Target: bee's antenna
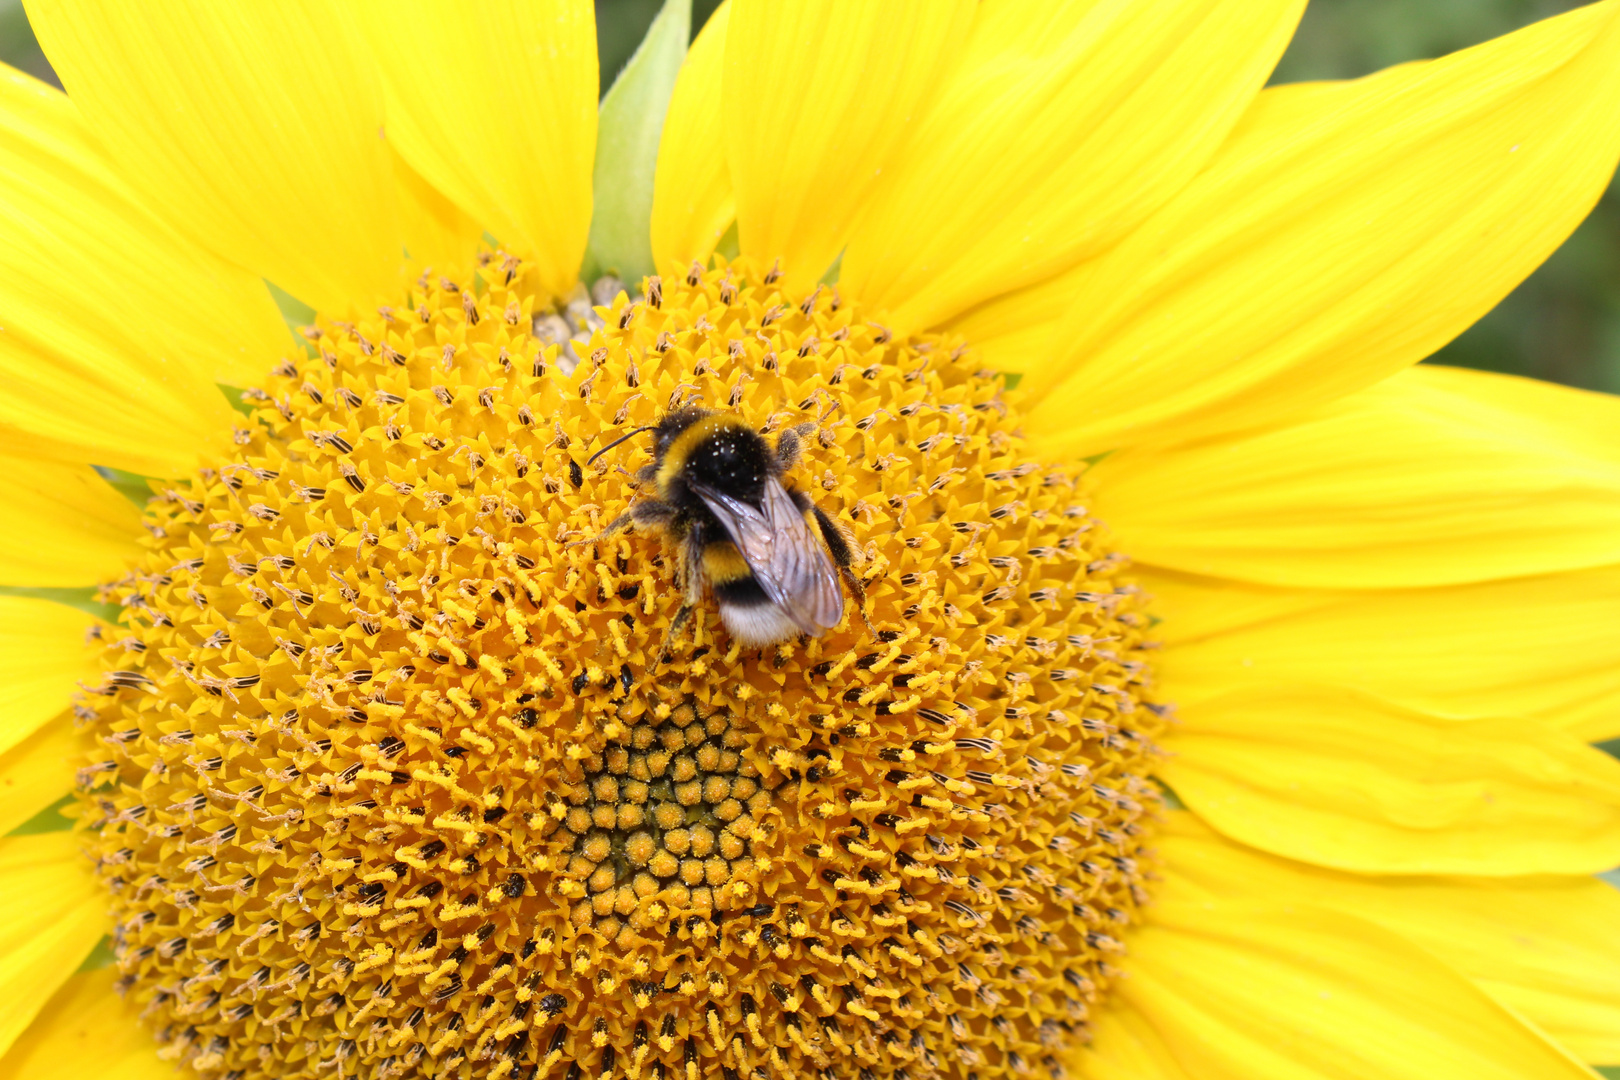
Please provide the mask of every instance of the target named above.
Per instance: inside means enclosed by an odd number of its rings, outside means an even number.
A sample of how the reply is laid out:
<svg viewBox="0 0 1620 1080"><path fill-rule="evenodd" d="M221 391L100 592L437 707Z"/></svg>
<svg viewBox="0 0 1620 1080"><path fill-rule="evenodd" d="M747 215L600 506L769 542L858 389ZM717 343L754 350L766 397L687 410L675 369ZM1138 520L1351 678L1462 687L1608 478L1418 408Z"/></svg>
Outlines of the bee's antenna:
<svg viewBox="0 0 1620 1080"><path fill-rule="evenodd" d="M590 457L585 464L587 468L604 454L620 444L638 434L655 429L656 425L650 425L635 429L617 438Z"/></svg>

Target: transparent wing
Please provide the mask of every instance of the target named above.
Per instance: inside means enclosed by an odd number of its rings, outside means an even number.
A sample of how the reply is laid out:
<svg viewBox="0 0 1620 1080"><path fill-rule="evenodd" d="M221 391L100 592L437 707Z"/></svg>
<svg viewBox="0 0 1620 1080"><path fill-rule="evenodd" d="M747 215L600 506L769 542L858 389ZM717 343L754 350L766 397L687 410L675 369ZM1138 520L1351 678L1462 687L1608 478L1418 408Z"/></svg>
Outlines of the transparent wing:
<svg viewBox="0 0 1620 1080"><path fill-rule="evenodd" d="M806 633L816 637L837 624L842 617L843 597L832 562L785 489L773 478L767 478L760 508L701 484L688 483L692 491L699 496L725 529L771 601L784 611Z"/></svg>

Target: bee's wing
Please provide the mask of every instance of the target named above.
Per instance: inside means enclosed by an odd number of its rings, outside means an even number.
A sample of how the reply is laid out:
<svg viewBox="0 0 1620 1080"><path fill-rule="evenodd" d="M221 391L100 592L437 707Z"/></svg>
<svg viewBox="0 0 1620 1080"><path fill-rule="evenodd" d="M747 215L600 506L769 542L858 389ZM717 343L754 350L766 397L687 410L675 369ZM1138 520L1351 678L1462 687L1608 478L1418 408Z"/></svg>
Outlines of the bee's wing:
<svg viewBox="0 0 1620 1080"><path fill-rule="evenodd" d="M807 634L816 636L836 625L842 617L843 597L833 564L790 496L775 478L766 478L761 508L754 506L705 485L688 482L690 489L697 494L725 529L770 600L783 611Z"/></svg>

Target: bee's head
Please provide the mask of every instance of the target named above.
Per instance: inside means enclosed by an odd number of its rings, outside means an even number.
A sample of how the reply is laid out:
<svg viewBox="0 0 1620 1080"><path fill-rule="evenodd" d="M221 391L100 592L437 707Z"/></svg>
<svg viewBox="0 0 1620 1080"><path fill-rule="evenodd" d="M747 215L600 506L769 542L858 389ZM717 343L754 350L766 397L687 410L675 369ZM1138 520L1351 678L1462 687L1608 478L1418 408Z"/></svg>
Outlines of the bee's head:
<svg viewBox="0 0 1620 1080"><path fill-rule="evenodd" d="M677 439L696 423L712 415L712 410L696 405L690 405L668 412L655 426L654 457L661 460L666 456Z"/></svg>
<svg viewBox="0 0 1620 1080"><path fill-rule="evenodd" d="M654 455L658 460L663 460L678 437L696 422L709 415L711 411L698 406L688 406L667 414L656 424L633 429L617 437L595 452L587 461L587 467L609 451L636 435L649 431L655 432Z"/></svg>
<svg viewBox="0 0 1620 1080"><path fill-rule="evenodd" d="M654 432L653 452L660 469L660 485L665 491L683 489L686 477L705 485L755 502L762 497L764 481L770 474L771 451L768 442L735 413L717 411L694 405L671 411L652 426L635 429L610 442L590 458L587 465L627 439L646 431Z"/></svg>
<svg viewBox="0 0 1620 1080"><path fill-rule="evenodd" d="M720 413L707 416L697 423L690 425L674 443L672 453L682 458L681 471L693 481L757 504L763 497L765 482L769 474L770 451L765 439L734 414Z"/></svg>

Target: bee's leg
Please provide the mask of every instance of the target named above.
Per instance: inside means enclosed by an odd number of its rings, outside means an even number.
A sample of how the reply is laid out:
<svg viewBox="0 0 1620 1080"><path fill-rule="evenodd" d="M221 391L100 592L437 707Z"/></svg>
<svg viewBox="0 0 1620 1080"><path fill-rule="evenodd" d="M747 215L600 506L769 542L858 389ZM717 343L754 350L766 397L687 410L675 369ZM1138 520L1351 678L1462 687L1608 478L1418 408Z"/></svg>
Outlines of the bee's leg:
<svg viewBox="0 0 1620 1080"><path fill-rule="evenodd" d="M570 548L595 544L630 526L634 521L633 513L628 511L615 519L593 536L583 539L572 541L564 546Z"/></svg>
<svg viewBox="0 0 1620 1080"><path fill-rule="evenodd" d="M793 496L796 503L808 504L808 511L815 518L829 553L843 580L856 600L857 610L870 635L875 639L877 635L865 612L866 597L864 587L851 570L851 566L864 561L864 555L838 523L801 493L794 492Z"/></svg>
<svg viewBox="0 0 1620 1080"><path fill-rule="evenodd" d="M695 605L691 603L684 603L674 616L666 630L657 660L658 665L666 662L670 657L673 643L695 609Z"/></svg>
<svg viewBox="0 0 1620 1080"><path fill-rule="evenodd" d="M654 498L642 498L631 504L628 514L636 525L668 528L679 513L678 508L671 504Z"/></svg>
<svg viewBox="0 0 1620 1080"><path fill-rule="evenodd" d="M856 609L870 637L877 640L877 633L865 611L866 597L864 587L848 566L839 566L839 574L856 599Z"/></svg>
<svg viewBox="0 0 1620 1080"><path fill-rule="evenodd" d="M669 658L671 646L678 635L702 600L703 580L701 572L702 540L699 529L693 529L686 535L681 546L680 573L684 589L683 604L672 619L666 631L659 655L659 663L665 662Z"/></svg>
<svg viewBox="0 0 1620 1080"><path fill-rule="evenodd" d="M775 453L774 471L778 475L788 472L798 463L802 455L804 443L817 429L817 424L811 420L785 430L777 438Z"/></svg>
<svg viewBox="0 0 1620 1080"><path fill-rule="evenodd" d="M803 513L813 516L834 563L842 569L865 561L864 555L855 544L851 533L813 502L802 491L791 491L790 496Z"/></svg>
<svg viewBox="0 0 1620 1080"><path fill-rule="evenodd" d="M675 507L660 500L648 498L638 500L624 513L612 521L595 535L589 538L570 542L565 546L569 548L597 543L632 525L655 526L666 525L678 512Z"/></svg>

